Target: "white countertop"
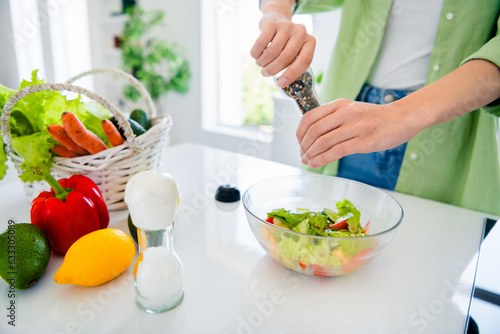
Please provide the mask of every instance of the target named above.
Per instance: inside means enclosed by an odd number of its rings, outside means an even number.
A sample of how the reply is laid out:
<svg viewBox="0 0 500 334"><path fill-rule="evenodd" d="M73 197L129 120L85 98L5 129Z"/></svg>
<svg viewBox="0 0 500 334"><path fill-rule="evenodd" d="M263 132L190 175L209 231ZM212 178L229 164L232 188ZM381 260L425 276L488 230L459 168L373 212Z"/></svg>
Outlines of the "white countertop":
<svg viewBox="0 0 500 334"><path fill-rule="evenodd" d="M404 220L390 245L380 256L359 271L340 277L326 278L305 276L286 269L267 256L251 233L241 203L231 204L218 203L214 199L215 190L220 185L229 183L238 186L242 194L246 188L257 181L278 175L301 174L300 169L252 157L193 144L184 144L166 148L161 169L172 174L177 181L182 195L181 206L175 223L174 242L176 251L184 266L185 278L185 299L179 307L165 314L151 315L140 311L136 305L132 276L133 264L117 278L101 286L92 288L68 285L57 285L52 278L62 262L62 256L53 255L45 274L37 285L24 291L16 291L16 328L7 325L8 285L1 281L0 333L215 333L219 334L246 333L393 333L397 334L428 333L462 334L465 327L473 286L477 256L483 229L485 214L398 193L391 193L402 205L405 215ZM24 196L23 187L11 170L7 178L0 182L0 229L6 228L8 219L18 222L29 222L29 200ZM127 211L111 212L110 227L127 231Z"/></svg>

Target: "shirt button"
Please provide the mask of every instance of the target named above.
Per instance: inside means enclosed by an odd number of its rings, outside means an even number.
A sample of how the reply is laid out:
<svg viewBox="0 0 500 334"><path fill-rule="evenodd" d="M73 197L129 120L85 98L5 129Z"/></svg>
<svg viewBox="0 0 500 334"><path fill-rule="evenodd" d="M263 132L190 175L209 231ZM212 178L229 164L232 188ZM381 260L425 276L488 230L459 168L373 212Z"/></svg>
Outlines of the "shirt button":
<svg viewBox="0 0 500 334"><path fill-rule="evenodd" d="M418 154L414 152L415 153L411 153L410 158L413 160L417 160L418 158Z"/></svg>
<svg viewBox="0 0 500 334"><path fill-rule="evenodd" d="M433 69L435 72L439 71L440 67L439 64L435 64L434 66L433 64Z"/></svg>
<svg viewBox="0 0 500 334"><path fill-rule="evenodd" d="M452 12L450 12L446 14L446 19L448 20L452 20L454 17L454 13Z"/></svg>
<svg viewBox="0 0 500 334"><path fill-rule="evenodd" d="M394 101L394 96L390 94L388 94L384 96L384 101L388 103L389 103L393 101Z"/></svg>

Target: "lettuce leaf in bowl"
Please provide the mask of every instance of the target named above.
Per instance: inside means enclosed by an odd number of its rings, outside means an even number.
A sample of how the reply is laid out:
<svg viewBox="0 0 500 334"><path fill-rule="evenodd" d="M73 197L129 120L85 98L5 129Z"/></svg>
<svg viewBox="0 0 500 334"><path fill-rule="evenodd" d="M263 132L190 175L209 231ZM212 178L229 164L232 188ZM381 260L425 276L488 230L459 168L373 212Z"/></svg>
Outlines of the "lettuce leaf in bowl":
<svg viewBox="0 0 500 334"><path fill-rule="evenodd" d="M298 261L299 262L304 265L336 266L340 265L340 259L332 255L328 241L324 240L317 244L309 242L305 243L305 242L296 241L291 238L283 238L277 245L277 253L282 261L288 264L288 266L297 266Z"/></svg>
<svg viewBox="0 0 500 334"><path fill-rule="evenodd" d="M350 217L347 220L348 228L351 233L364 233L364 230L361 225L360 220L361 214L351 202L345 199L343 201L339 201L336 205L338 210L338 215L341 217Z"/></svg>
<svg viewBox="0 0 500 334"><path fill-rule="evenodd" d="M312 213L307 211L298 213L293 213L289 210L286 210L282 208L278 209L276 209L268 213L268 217L278 218L280 220L292 229L293 228L309 217Z"/></svg>

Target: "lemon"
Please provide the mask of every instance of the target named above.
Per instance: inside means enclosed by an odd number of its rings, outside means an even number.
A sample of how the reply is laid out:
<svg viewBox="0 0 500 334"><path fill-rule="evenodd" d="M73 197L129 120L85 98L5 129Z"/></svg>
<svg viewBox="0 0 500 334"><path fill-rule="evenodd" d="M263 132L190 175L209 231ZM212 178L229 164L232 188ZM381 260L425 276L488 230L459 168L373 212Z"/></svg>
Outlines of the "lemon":
<svg viewBox="0 0 500 334"><path fill-rule="evenodd" d="M95 231L85 235L76 241L69 249L65 256L63 263L56 273L54 277L55 282L59 284L71 284L90 287L100 285L109 281L121 274L131 263L135 254L135 246L133 241L127 234L122 231L117 229L108 228Z"/></svg>
<svg viewBox="0 0 500 334"><path fill-rule="evenodd" d="M17 289L26 289L36 284L45 271L50 259L50 244L48 239L44 232L37 226L32 224L22 223L20 224L11 224L4 233L0 234L0 275L9 285L13 286Z"/></svg>

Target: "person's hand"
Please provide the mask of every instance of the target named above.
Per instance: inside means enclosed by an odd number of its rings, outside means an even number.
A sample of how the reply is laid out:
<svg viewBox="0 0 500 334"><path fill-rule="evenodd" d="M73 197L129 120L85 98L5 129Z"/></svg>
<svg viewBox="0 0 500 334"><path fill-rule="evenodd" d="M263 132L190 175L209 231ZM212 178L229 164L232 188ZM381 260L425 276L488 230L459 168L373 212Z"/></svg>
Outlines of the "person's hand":
<svg viewBox="0 0 500 334"><path fill-rule="evenodd" d="M339 99L325 105L315 108L304 115L299 124L296 134L300 147L301 158L303 163L315 168L337 160L345 156L357 153L366 153L384 150L395 147L406 142L415 136L420 130L411 114L391 105L380 105L357 102L345 99Z"/></svg>
<svg viewBox="0 0 500 334"><path fill-rule="evenodd" d="M285 87L297 79L301 74L305 72L312 62L316 42L315 38L307 33L306 29L303 25L293 23L288 17L275 13L264 14L259 24L261 33L251 50L250 54L255 59L258 66L262 67L262 74L265 76L272 76L278 73L290 65L290 66L280 77L277 83L279 87Z"/></svg>

